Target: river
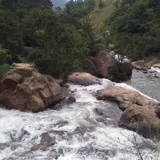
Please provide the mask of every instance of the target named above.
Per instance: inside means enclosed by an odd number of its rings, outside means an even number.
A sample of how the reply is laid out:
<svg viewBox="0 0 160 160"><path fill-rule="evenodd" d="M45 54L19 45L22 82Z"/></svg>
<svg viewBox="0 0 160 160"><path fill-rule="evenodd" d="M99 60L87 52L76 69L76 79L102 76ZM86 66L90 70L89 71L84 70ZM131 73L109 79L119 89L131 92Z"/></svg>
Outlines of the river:
<svg viewBox="0 0 160 160"><path fill-rule="evenodd" d="M132 86L155 99L160 100L160 89L159 78L155 78L155 75L145 74L134 70L132 80L125 83L116 84L106 79L101 79L101 85L93 85L85 87L77 85L69 84L70 91L76 97L76 103L69 105L65 105L56 110L52 109L48 109L40 113L22 112L15 110L10 110L0 109L0 160L139 160L142 155L144 160L152 160L158 152L157 152L149 147L144 147L144 141L152 145L152 141L144 139L135 133L118 127L118 121L122 113L115 103L107 101L98 101L94 96L97 90L102 89L110 85L116 85L131 89L134 89L126 84L128 84ZM44 134L49 135L49 143L53 141L52 145L36 151L31 151L32 146L39 144Z"/></svg>

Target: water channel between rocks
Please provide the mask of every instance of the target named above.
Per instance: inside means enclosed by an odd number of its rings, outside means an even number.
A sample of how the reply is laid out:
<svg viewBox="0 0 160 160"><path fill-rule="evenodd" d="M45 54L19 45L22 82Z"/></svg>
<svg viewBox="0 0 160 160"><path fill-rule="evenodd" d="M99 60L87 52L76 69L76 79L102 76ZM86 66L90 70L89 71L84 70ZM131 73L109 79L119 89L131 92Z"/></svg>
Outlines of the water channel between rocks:
<svg viewBox="0 0 160 160"><path fill-rule="evenodd" d="M140 145L144 143L142 138L135 133L118 127L118 121L122 113L115 103L107 101L98 101L95 96L94 96L97 90L102 89L110 85L116 85L127 88L134 89L126 84L130 84L132 86L151 97L160 101L160 85L158 75L156 76L152 74L145 74L141 72L134 71L133 74L132 80L125 83L116 84L106 79L101 79L101 85L93 85L85 87L77 85L69 84L69 87L76 99L76 103L69 105L64 105L61 109L57 110L48 109L48 110L38 113L33 113L29 112L27 113L14 110L10 110L0 109L0 160L139 160L139 155L135 145L135 138L137 143ZM36 151L31 151L32 147L47 139L42 135L47 135L49 138L49 143L53 143L46 148L42 148ZM149 160L157 154L153 152L147 147L139 149L145 160Z"/></svg>

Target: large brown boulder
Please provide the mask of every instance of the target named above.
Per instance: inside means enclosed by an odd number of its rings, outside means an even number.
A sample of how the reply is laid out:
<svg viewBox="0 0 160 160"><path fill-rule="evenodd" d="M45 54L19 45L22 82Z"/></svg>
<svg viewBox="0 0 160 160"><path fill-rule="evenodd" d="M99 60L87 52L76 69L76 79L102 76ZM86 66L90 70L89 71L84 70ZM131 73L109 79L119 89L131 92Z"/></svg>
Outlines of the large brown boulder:
<svg viewBox="0 0 160 160"><path fill-rule="evenodd" d="M109 100L114 101L118 103L120 107L120 109L124 110L134 104L142 106L147 106L151 108L154 108L158 112L160 111L160 107L158 103L154 100L147 97L134 90L127 89L117 86L112 86L112 87L104 89L105 90L99 90L97 94L97 99L102 100Z"/></svg>
<svg viewBox="0 0 160 160"><path fill-rule="evenodd" d="M88 73L82 72L76 72L72 73L72 74L68 76L67 81L68 79L68 82L80 85L87 85L85 86L95 84L100 84L100 82L98 78Z"/></svg>
<svg viewBox="0 0 160 160"><path fill-rule="evenodd" d="M109 78L111 76L112 72L116 70L116 59L107 52L103 51L99 53L96 58L96 64L99 76L103 77L104 78Z"/></svg>
<svg viewBox="0 0 160 160"><path fill-rule="evenodd" d="M62 91L60 86L55 82L50 82L47 78L36 71L35 69L28 65L22 64L17 64L19 65L14 64L14 69L12 70L3 77L0 82L0 104L10 109L17 109L22 111L29 110L35 112L41 111L47 108L48 105L54 104L61 100L62 98Z"/></svg>
<svg viewBox="0 0 160 160"><path fill-rule="evenodd" d="M85 72L89 73L101 78L105 78L109 79L113 81L119 82L120 81L125 81L131 79L132 74L132 70L133 68L131 64L132 63L126 62L121 63L116 60L113 56L106 51L102 51L95 57L90 57L84 61L84 63L83 68Z"/></svg>
<svg viewBox="0 0 160 160"><path fill-rule="evenodd" d="M98 73L96 65L94 62L94 57L90 57L86 59L85 60L83 64L83 69L84 71L93 75L97 76Z"/></svg>
<svg viewBox="0 0 160 160"><path fill-rule="evenodd" d="M143 106L133 105L125 110L120 119L119 125L122 127L127 128L127 129L135 131L140 134L147 138L153 138L154 136L159 137L160 137L160 120L156 113L155 114L154 110L150 109L147 107Z"/></svg>

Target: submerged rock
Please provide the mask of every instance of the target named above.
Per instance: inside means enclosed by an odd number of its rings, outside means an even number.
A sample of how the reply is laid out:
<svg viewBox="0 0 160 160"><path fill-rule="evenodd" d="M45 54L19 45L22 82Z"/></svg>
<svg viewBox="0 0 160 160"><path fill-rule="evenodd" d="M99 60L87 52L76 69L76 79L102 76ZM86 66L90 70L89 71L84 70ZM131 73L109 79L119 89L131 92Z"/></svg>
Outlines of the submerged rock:
<svg viewBox="0 0 160 160"><path fill-rule="evenodd" d="M67 104L69 105L75 103L76 101L75 97L71 96L69 96L66 101Z"/></svg>
<svg viewBox="0 0 160 160"><path fill-rule="evenodd" d="M51 82L44 76L39 73L33 68L28 65L23 64L14 65L16 66L16 67L8 73L1 79L0 84L0 103L4 106L9 109L17 109L22 111L29 110L35 112L41 111L47 108L48 105L54 104L61 100L62 98L62 90L60 86L55 82Z"/></svg>
<svg viewBox="0 0 160 160"><path fill-rule="evenodd" d="M88 73L82 72L74 72L76 73L71 73L73 74L69 75L67 80L69 80L67 81L75 84L88 86L89 85L96 84L100 84L100 80L96 77Z"/></svg>
<svg viewBox="0 0 160 160"><path fill-rule="evenodd" d="M31 148L31 151L43 150L47 150L47 149L55 144L55 137L51 137L49 133L45 132L47 133L43 133L39 136L41 137L40 144L33 145Z"/></svg>

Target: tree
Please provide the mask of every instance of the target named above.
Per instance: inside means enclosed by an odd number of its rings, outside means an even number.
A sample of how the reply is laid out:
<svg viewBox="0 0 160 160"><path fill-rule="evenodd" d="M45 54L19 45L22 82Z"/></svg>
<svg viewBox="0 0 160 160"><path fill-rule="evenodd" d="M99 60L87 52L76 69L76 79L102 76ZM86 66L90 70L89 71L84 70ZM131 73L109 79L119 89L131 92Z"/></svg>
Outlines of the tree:
<svg viewBox="0 0 160 160"><path fill-rule="evenodd" d="M9 53L9 50L5 49L2 48L0 44L0 65L2 65L7 62L7 61L11 59L11 57Z"/></svg>
<svg viewBox="0 0 160 160"><path fill-rule="evenodd" d="M81 67L82 62L87 52L87 45L86 38L82 35L80 30L78 31L71 25L62 23L61 18L54 12L50 10L33 10L27 15L23 21L23 32L25 44L29 46L36 47L35 52L29 55L28 58L30 61L34 62L41 72L48 74L52 74L55 77L59 77L62 73L66 73L71 71L76 70Z"/></svg>
<svg viewBox="0 0 160 160"><path fill-rule="evenodd" d="M16 17L13 13L6 11L8 12L4 11L0 11L0 41L2 46L6 49L8 49L12 51L12 53L18 51L19 47L20 46L22 42L21 40L20 25Z"/></svg>
<svg viewBox="0 0 160 160"><path fill-rule="evenodd" d="M2 3L3 6L7 9L11 11L15 11L14 12L20 9L27 10L29 10L33 8L52 8L52 4L50 0L3 0Z"/></svg>
<svg viewBox="0 0 160 160"><path fill-rule="evenodd" d="M160 12L158 8L160 7L160 1L156 0L123 0L118 3L116 11L111 14L110 18L107 23L110 25L111 31L113 33L114 41L115 43L119 43L119 46L118 48L131 48L129 49L129 53L128 55L135 60L135 59L139 59L144 58L150 56L151 53L157 55L158 55L160 51L160 46L159 48L157 44L160 42L159 30L160 22L159 16ZM125 45L123 44L124 38L123 40L124 35L128 37L131 40L127 41L126 41ZM122 43L120 43L118 41L117 37L123 38ZM156 27L156 32L155 30Z"/></svg>
<svg viewBox="0 0 160 160"><path fill-rule="evenodd" d="M105 7L105 3L101 0L100 0L98 6L99 4L99 8L104 8Z"/></svg>

